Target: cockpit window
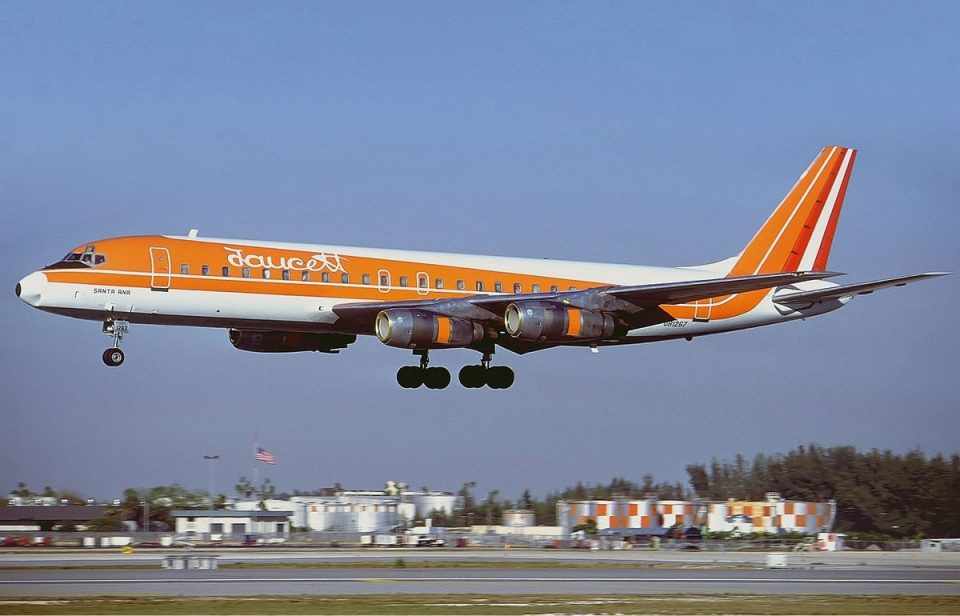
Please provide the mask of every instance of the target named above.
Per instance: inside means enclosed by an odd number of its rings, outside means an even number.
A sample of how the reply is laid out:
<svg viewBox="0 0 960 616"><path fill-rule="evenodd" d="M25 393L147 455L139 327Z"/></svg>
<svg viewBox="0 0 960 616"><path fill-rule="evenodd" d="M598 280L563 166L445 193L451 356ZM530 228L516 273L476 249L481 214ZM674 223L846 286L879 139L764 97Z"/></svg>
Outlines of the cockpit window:
<svg viewBox="0 0 960 616"><path fill-rule="evenodd" d="M89 266L94 266L102 264L106 261L105 255L97 254L95 245L88 245L81 251L73 251L67 254L60 262L79 262Z"/></svg>

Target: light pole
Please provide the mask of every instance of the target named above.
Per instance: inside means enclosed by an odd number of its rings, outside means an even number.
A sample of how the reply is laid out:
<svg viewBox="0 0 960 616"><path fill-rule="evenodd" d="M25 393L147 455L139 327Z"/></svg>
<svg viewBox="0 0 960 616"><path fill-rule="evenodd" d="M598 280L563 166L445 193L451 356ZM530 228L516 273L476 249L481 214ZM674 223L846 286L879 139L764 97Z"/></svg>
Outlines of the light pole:
<svg viewBox="0 0 960 616"><path fill-rule="evenodd" d="M220 455L204 455L203 459L209 462L208 467L208 491L209 509L214 510L214 505L213 501L214 497L214 462L220 459Z"/></svg>

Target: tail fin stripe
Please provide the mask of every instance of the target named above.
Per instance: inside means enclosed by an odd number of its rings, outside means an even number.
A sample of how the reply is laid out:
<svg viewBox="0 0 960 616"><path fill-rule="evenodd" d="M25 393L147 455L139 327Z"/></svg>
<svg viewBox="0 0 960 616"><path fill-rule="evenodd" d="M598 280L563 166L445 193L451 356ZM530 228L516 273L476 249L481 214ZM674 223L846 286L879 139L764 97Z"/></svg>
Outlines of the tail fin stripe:
<svg viewBox="0 0 960 616"><path fill-rule="evenodd" d="M756 274L763 263L768 253L767 248L773 246L779 237L778 230L781 234L789 213L795 205L800 194L809 187L816 177L810 172L825 163L828 157L829 148L824 148L814 160L788 193L746 246L737 262L728 274L732 276Z"/></svg>
<svg viewBox="0 0 960 616"><path fill-rule="evenodd" d="M843 179L841 183L821 241L819 247L816 258L811 269L818 271L825 271L843 202L852 171L856 155L856 150L850 150L846 162L845 160L846 168L843 173Z"/></svg>
<svg viewBox="0 0 960 616"><path fill-rule="evenodd" d="M791 250L782 271L796 271L801 263L810 243L811 238L825 208L835 194L836 188L839 184L838 178L848 150L841 148L840 153L833 162L825 183L819 191L807 216L805 221L799 231L796 242Z"/></svg>
<svg viewBox="0 0 960 616"><path fill-rule="evenodd" d="M782 267L775 262L772 262L771 256L780 244L781 239L793 221L810 192L821 177L838 148L833 147L819 169L813 181L807 187L803 194L795 205L787 221L779 230L775 239L769 246L761 262L751 274L765 273L769 273L777 271L782 271ZM781 265L784 262L778 260Z"/></svg>

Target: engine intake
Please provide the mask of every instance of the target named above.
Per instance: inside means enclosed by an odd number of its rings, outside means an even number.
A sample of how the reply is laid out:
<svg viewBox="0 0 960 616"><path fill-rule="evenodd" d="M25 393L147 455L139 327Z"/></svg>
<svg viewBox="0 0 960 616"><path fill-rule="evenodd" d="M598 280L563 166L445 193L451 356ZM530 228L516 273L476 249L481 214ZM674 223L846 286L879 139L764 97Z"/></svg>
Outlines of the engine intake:
<svg viewBox="0 0 960 616"><path fill-rule="evenodd" d="M376 335L381 342L389 346L413 349L422 349L444 347L466 347L484 339L484 330L482 325L472 321L441 316L427 311L412 309L389 309L380 312L376 317L375 326Z"/></svg>
<svg viewBox="0 0 960 616"><path fill-rule="evenodd" d="M240 350L269 353L313 351L334 353L356 341L356 336L351 334L294 332L278 331L257 331L230 329L229 334L229 340L234 347Z"/></svg>
<svg viewBox="0 0 960 616"><path fill-rule="evenodd" d="M559 340L569 338L601 338L613 336L616 325L614 319L608 314L580 309L556 303L542 302L519 302L509 304L505 311L504 319L506 332L515 338L531 341Z"/></svg>

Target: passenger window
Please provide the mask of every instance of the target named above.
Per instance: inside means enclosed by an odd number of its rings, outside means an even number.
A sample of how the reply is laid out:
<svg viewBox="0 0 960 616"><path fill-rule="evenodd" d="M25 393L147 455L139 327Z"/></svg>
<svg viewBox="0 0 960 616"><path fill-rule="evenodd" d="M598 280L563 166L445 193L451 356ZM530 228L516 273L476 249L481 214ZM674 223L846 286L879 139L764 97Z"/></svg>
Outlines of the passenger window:
<svg viewBox="0 0 960 616"><path fill-rule="evenodd" d="M531 288L531 292L534 293L540 293L541 291L541 287L539 283L534 283Z"/></svg>
<svg viewBox="0 0 960 616"><path fill-rule="evenodd" d="M323 272L321 275L321 281L325 283L329 283L330 281L330 276L328 272Z"/></svg>
<svg viewBox="0 0 960 616"><path fill-rule="evenodd" d="M522 292L522 285L519 283L514 283L513 286L513 293L516 294L521 294Z"/></svg>
<svg viewBox="0 0 960 616"><path fill-rule="evenodd" d="M268 268L263 268L262 271L262 278L267 279L271 278L271 272Z"/></svg>
<svg viewBox="0 0 960 616"><path fill-rule="evenodd" d="M577 291L577 287L575 286L570 286L569 289L569 291Z"/></svg>
<svg viewBox="0 0 960 616"><path fill-rule="evenodd" d="M407 287L408 285L408 276L400 276L399 281L399 286L403 287Z"/></svg>
<svg viewBox="0 0 960 616"><path fill-rule="evenodd" d="M206 276L210 275L209 274L209 266L207 265L202 265L201 268L201 275Z"/></svg>
<svg viewBox="0 0 960 616"><path fill-rule="evenodd" d="M341 274L341 283L345 284L349 284L349 274L345 272Z"/></svg>
<svg viewBox="0 0 960 616"><path fill-rule="evenodd" d="M222 277L229 277L230 275L230 271L228 266L223 266L221 270L221 273Z"/></svg>
<svg viewBox="0 0 960 616"><path fill-rule="evenodd" d="M365 273L366 274L362 274L362 284L367 285L369 285L371 280L370 275Z"/></svg>
<svg viewBox="0 0 960 616"><path fill-rule="evenodd" d="M282 269L281 274L282 280L290 280L290 271L287 269Z"/></svg>
<svg viewBox="0 0 960 616"><path fill-rule="evenodd" d="M95 265L99 265L105 262L106 258L104 255L95 255Z"/></svg>
<svg viewBox="0 0 960 616"><path fill-rule="evenodd" d="M187 264L181 264L180 267L180 273L184 275L190 274L189 273L189 265Z"/></svg>
<svg viewBox="0 0 960 616"><path fill-rule="evenodd" d="M484 285L483 281L476 281L476 291L481 292L485 291L484 290Z"/></svg>
<svg viewBox="0 0 960 616"><path fill-rule="evenodd" d="M494 284L494 291L497 292L502 292L502 282L498 281L497 280Z"/></svg>
<svg viewBox="0 0 960 616"><path fill-rule="evenodd" d="M418 288L425 289L429 287L429 279L425 274L418 277Z"/></svg>
<svg viewBox="0 0 960 616"><path fill-rule="evenodd" d="M461 279L458 279L456 283L456 288L459 290L465 290L465 281Z"/></svg>
<svg viewBox="0 0 960 616"><path fill-rule="evenodd" d="M552 293L556 293L560 290L559 289L557 285L551 285L550 288L550 292Z"/></svg>
<svg viewBox="0 0 960 616"><path fill-rule="evenodd" d="M310 272L306 270L300 272L300 280L303 281L309 281L310 277L310 275L309 277Z"/></svg>
<svg viewBox="0 0 960 616"><path fill-rule="evenodd" d="M250 278L251 276L251 268L249 267L243 267L242 270L242 277L245 278Z"/></svg>
<svg viewBox="0 0 960 616"><path fill-rule="evenodd" d="M389 283L389 276L386 274L381 273L379 278L380 282L380 286L384 286L385 287L390 286Z"/></svg>
<svg viewBox="0 0 960 616"><path fill-rule="evenodd" d="M435 281L435 288L438 289L443 289L444 287L444 282L442 278L436 278Z"/></svg>

